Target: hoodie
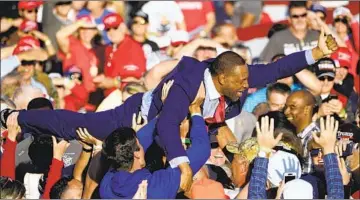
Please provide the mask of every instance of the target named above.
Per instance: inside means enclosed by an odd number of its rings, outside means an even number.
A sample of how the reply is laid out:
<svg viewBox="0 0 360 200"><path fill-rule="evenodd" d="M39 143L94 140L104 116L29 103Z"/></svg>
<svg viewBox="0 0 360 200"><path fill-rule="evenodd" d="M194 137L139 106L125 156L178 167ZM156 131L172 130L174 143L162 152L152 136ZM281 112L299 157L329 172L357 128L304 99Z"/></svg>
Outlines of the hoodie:
<svg viewBox="0 0 360 200"><path fill-rule="evenodd" d="M138 189L138 185L145 179L148 181L147 198L152 199L161 199L169 198L174 199L180 186L180 179L181 173L179 168L173 168L169 167L169 168L156 171L152 173L148 170L144 168L131 173L124 170L117 171L113 169L109 170L104 177L101 182L99 190L101 199L117 199L121 198L132 199ZM195 175L205 163L210 155L210 143L203 118L199 116L192 116L192 125L190 133L192 145L187 151L190 162L190 167ZM146 153L146 150L151 144L153 140L153 133L156 123L156 119L150 122L137 133L138 140L143 147Z"/></svg>

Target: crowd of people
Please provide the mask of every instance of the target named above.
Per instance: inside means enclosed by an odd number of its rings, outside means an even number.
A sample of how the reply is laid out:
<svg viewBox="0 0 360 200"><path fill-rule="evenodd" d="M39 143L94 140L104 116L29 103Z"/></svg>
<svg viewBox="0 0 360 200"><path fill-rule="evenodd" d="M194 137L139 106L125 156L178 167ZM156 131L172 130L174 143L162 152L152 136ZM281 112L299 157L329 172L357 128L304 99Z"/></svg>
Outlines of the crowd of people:
<svg viewBox="0 0 360 200"><path fill-rule="evenodd" d="M264 2L258 1L66 1L29 1L7 2L9 9L1 15L1 80L0 199L120 199L173 198L189 199L360 199L359 141L360 137L360 54L359 14L346 7L328 8L317 1L288 1L286 24L275 22L264 10ZM240 31L261 24L273 24L267 33L268 41L259 57L252 56L252 49L238 39L238 34L253 34ZM329 13L333 15L331 24L327 21Z"/></svg>

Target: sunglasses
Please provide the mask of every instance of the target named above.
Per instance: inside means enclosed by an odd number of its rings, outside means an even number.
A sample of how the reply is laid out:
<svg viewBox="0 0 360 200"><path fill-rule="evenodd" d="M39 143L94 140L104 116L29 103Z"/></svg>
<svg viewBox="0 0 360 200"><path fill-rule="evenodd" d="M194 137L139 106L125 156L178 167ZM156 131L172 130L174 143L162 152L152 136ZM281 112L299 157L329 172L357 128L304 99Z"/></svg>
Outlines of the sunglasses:
<svg viewBox="0 0 360 200"><path fill-rule="evenodd" d="M320 152L322 152L321 148L316 148L318 149L311 149L310 152L311 157L317 157L318 156Z"/></svg>
<svg viewBox="0 0 360 200"><path fill-rule="evenodd" d="M105 31L108 32L113 29L116 30L119 28L117 27L113 27L109 28L106 28Z"/></svg>
<svg viewBox="0 0 360 200"><path fill-rule="evenodd" d="M291 18L298 19L299 18L303 18L307 16L307 13L305 13L301 15L291 15Z"/></svg>
<svg viewBox="0 0 360 200"><path fill-rule="evenodd" d="M23 60L22 62L21 60L21 65L26 66L34 65L38 64L42 66L44 66L46 62L47 61L43 61L29 60Z"/></svg>
<svg viewBox="0 0 360 200"><path fill-rule="evenodd" d="M348 24L348 20L345 18L335 18L334 21L334 23L341 22L345 24Z"/></svg>
<svg viewBox="0 0 360 200"><path fill-rule="evenodd" d="M334 79L334 77L325 76L317 78L321 81L325 81L326 78L328 81L333 81Z"/></svg>
<svg viewBox="0 0 360 200"><path fill-rule="evenodd" d="M23 11L28 13L29 13L29 14L34 12L37 13L38 11L38 9L34 9L30 10L25 10Z"/></svg>
<svg viewBox="0 0 360 200"><path fill-rule="evenodd" d="M142 21L136 20L135 20L131 23L134 25L138 25L136 24L143 25L147 24L145 20L140 20Z"/></svg>

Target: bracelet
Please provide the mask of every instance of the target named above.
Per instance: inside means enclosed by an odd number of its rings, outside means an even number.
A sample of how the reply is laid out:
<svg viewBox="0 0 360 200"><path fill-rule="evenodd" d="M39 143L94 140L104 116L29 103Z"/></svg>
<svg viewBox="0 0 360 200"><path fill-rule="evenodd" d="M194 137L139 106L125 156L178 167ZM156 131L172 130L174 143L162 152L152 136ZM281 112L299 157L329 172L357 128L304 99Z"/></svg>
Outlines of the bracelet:
<svg viewBox="0 0 360 200"><path fill-rule="evenodd" d="M87 149L83 147L82 150L83 151L89 153L91 153L93 150L93 148Z"/></svg>

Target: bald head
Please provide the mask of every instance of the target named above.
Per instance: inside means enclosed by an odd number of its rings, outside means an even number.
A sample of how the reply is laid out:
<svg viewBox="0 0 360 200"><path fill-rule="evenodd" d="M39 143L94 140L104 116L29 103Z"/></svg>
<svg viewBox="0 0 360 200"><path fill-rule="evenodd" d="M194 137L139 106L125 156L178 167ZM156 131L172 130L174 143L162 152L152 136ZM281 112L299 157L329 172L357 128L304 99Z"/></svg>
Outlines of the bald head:
<svg viewBox="0 0 360 200"><path fill-rule="evenodd" d="M309 91L305 90L301 90L299 91L293 92L289 97L301 99L303 100L304 105L309 106L315 106L316 100L315 102L315 98Z"/></svg>
<svg viewBox="0 0 360 200"><path fill-rule="evenodd" d="M29 86L22 86L15 90L13 97L13 100L16 106L16 109L27 109L28 104L32 99L40 97L43 97L43 94L41 90L32 86L28 85Z"/></svg>

